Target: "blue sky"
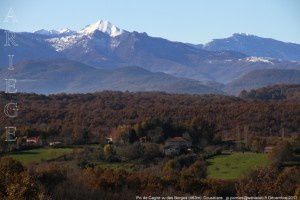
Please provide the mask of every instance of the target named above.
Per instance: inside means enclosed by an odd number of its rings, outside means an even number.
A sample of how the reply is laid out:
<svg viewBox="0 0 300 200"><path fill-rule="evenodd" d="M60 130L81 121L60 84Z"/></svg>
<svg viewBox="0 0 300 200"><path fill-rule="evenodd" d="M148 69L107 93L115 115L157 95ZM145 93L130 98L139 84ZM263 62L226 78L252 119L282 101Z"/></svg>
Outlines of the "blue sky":
<svg viewBox="0 0 300 200"><path fill-rule="evenodd" d="M195 43L204 43L216 38L222 38L227 37L237 32L241 32L291 42L300 43L300 0L181 0L86 0L82 1L78 0L0 0L0 22L1 28L17 31L31 31L41 29L58 29L66 27L71 29L78 30L89 24L101 19L110 21L118 27L131 31L146 32L150 35L165 38L176 41ZM9 8L13 8L18 19L18 23L14 24L3 23L3 20L8 12Z"/></svg>

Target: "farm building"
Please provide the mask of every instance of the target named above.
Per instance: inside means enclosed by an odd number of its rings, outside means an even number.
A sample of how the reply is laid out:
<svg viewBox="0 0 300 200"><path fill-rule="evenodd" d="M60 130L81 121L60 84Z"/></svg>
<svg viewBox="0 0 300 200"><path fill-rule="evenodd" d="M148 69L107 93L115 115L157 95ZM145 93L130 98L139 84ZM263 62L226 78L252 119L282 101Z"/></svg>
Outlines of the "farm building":
<svg viewBox="0 0 300 200"><path fill-rule="evenodd" d="M164 149L164 154L167 155L176 155L180 154L180 153L188 150L192 145L191 141L188 140L182 137L173 137L175 138L168 139L165 144Z"/></svg>

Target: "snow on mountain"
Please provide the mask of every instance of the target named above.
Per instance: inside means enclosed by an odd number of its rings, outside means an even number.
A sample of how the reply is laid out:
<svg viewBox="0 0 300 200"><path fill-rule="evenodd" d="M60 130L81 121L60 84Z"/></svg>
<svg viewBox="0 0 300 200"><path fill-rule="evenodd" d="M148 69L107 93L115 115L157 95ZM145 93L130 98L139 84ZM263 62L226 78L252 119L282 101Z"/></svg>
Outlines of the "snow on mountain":
<svg viewBox="0 0 300 200"><path fill-rule="evenodd" d="M77 32L72 30L71 30L67 28L63 28L63 29L58 30L59 34L74 34Z"/></svg>
<svg viewBox="0 0 300 200"><path fill-rule="evenodd" d="M110 36L111 37L115 37L127 31L122 30L108 21L104 20L98 20L98 21L92 24L88 25L84 28L77 32L69 29L68 28L64 28L57 30L47 30L43 29L35 31L34 33L37 34L45 35L50 36L56 36L63 35L61 36L70 35L77 35L75 34L82 35L89 35L93 33L97 30L102 32Z"/></svg>
<svg viewBox="0 0 300 200"><path fill-rule="evenodd" d="M263 62L264 63L275 64L269 60L269 59L261 57L256 57L253 56L245 58L245 61L248 62L255 62L253 63L258 62Z"/></svg>
<svg viewBox="0 0 300 200"><path fill-rule="evenodd" d="M115 37L127 31L120 29L114 25L107 21L103 20L102 20L97 21L97 22L87 26L83 29L77 32L73 31L69 29L63 29L59 30L57 34L56 34L52 37L45 40L47 41L59 52L64 50L76 44L80 43L81 45L87 47L85 48L86 54L88 51L87 43L89 38L91 38L93 33L98 30L112 38L113 38L111 42L111 47L112 49L118 46L120 42L118 40L114 40L114 36Z"/></svg>
<svg viewBox="0 0 300 200"><path fill-rule="evenodd" d="M36 34L46 35L49 36L64 35L68 35L75 34L76 32L67 28L61 28L63 29L55 30L47 30L43 29L33 32Z"/></svg>
<svg viewBox="0 0 300 200"><path fill-rule="evenodd" d="M114 69L126 66L139 66L151 72L164 72L174 76L204 81L202 80L217 81L223 84L230 82L251 71L265 69L300 69L300 62L290 62L269 54L278 50L277 44L285 46L284 51L279 51L292 58L295 52L300 52L294 44L288 44L278 41L273 44L274 40L238 34L228 39L223 39L212 44L213 50L206 49L189 44L174 42L161 38L148 36L146 33L130 32L118 29L117 27L106 21L98 21L77 32L66 29L58 30L54 31L40 30L39 34L49 34L53 33L55 35L42 35L27 33L18 33L18 39L25 45L21 45L16 50L18 55L14 62L18 63L31 60L51 60L64 58L86 64L95 68L110 69ZM2 45L0 51L5 53L0 54L0 66L7 66L5 55L9 55L9 50ZM0 40L5 41L6 34L4 30L0 30ZM239 53L244 49L249 49L249 54ZM271 41L272 45L266 45L266 41ZM253 52L266 52L264 53L254 54ZM292 49L290 54L287 50Z"/></svg>
<svg viewBox="0 0 300 200"><path fill-rule="evenodd" d="M284 42L270 38L265 38L257 36L250 34L240 33L236 33L231 36L227 38L219 39L215 39L201 47L206 50L213 51L235 51L240 52L249 56L257 57L272 58L291 61L300 61L300 44Z"/></svg>
<svg viewBox="0 0 300 200"><path fill-rule="evenodd" d="M59 31L55 30L48 30L42 29L37 31L36 31L33 33L44 35L55 35L59 34Z"/></svg>
<svg viewBox="0 0 300 200"><path fill-rule="evenodd" d="M71 35L63 37L56 37L45 40L48 42L54 47L57 52L60 52L66 49L79 41L82 37L82 35L74 34L75 35Z"/></svg>
<svg viewBox="0 0 300 200"><path fill-rule="evenodd" d="M98 30L111 36L111 37L115 37L123 33L123 30L119 28L112 24L108 21L102 20L100 20L95 23L87 26L83 29L78 32L78 33L83 34L89 34L93 33L97 30Z"/></svg>

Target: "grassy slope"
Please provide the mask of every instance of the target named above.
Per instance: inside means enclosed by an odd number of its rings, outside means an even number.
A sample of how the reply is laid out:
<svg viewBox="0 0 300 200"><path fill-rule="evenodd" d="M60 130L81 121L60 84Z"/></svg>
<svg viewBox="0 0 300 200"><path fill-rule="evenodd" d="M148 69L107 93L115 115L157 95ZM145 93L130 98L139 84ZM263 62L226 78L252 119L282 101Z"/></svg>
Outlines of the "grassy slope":
<svg viewBox="0 0 300 200"><path fill-rule="evenodd" d="M48 160L56 158L61 156L72 151L72 148L57 148L53 149L41 148L40 149L36 149L23 151L9 154L8 156L9 156L21 162L25 165L26 165L32 162L40 162L44 160Z"/></svg>
<svg viewBox="0 0 300 200"><path fill-rule="evenodd" d="M239 178L251 170L257 167L263 166L267 164L267 156L266 154L254 153L234 153L230 155L222 155L214 157L208 160L207 159L208 165L208 175L210 178L223 179L234 179Z"/></svg>
<svg viewBox="0 0 300 200"><path fill-rule="evenodd" d="M130 162L122 163L123 162L117 163L101 162L96 163L98 167L106 169L120 170L124 170L128 172L133 172L137 170L138 164L133 162L134 161Z"/></svg>

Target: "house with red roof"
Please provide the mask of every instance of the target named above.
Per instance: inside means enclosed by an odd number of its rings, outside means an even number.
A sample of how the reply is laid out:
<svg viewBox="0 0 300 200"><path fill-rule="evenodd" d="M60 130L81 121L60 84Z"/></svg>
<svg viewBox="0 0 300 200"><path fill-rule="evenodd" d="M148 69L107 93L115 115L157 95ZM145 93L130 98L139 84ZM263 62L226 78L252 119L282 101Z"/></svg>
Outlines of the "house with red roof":
<svg viewBox="0 0 300 200"><path fill-rule="evenodd" d="M41 141L39 136L35 136L37 137L27 137L26 139L26 143L30 145L41 145Z"/></svg>

